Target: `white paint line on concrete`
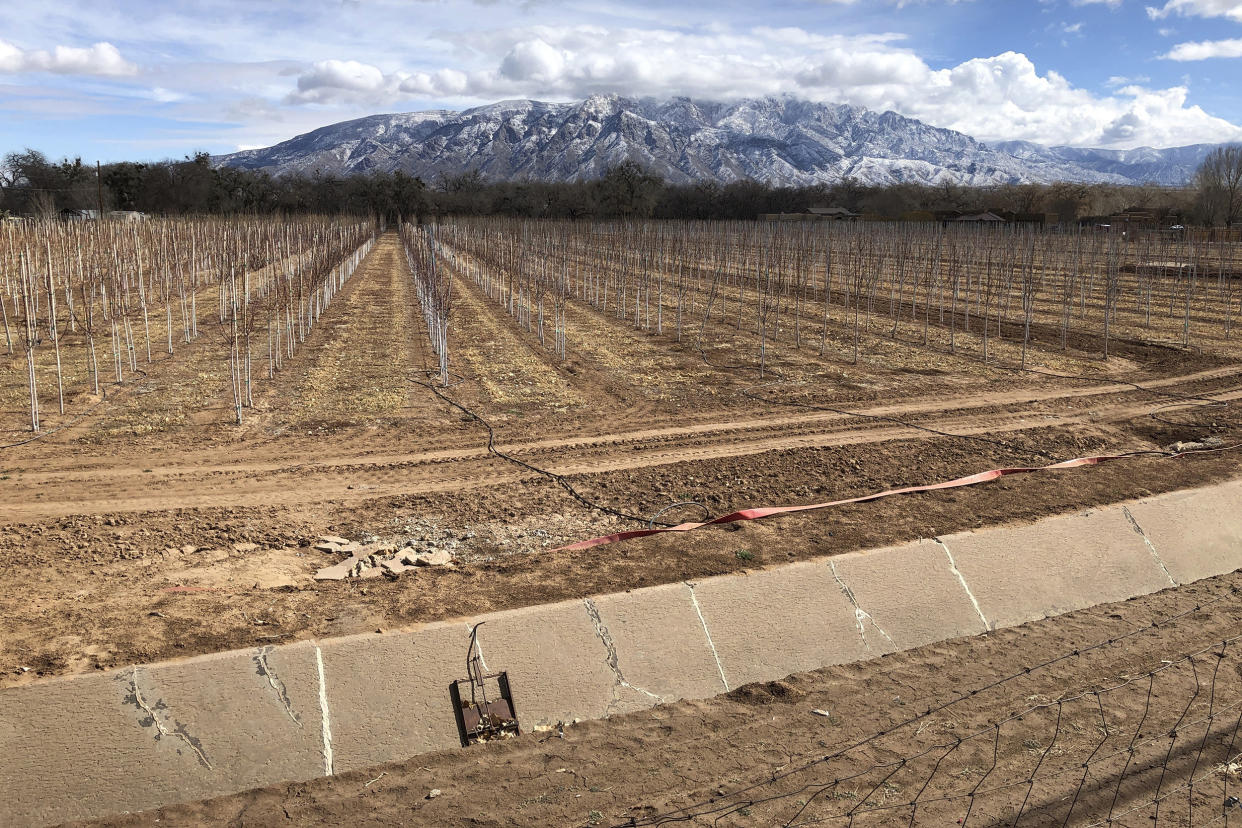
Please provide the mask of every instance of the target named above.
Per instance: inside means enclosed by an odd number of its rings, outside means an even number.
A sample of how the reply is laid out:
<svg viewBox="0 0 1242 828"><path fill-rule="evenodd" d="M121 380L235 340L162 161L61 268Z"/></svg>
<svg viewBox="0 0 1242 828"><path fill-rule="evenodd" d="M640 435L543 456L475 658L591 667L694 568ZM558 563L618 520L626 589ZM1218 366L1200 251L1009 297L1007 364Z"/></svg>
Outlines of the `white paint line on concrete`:
<svg viewBox="0 0 1242 828"><path fill-rule="evenodd" d="M593 600L586 598L584 604L588 615L593 623L596 635L605 646L606 654L606 662L616 678L612 690L613 699L609 706L609 710L619 702L617 695L617 689L621 687L632 689L653 699L658 703L664 703L663 698L640 687L633 685L626 680L619 666L619 655L614 641Z"/></svg>
<svg viewBox="0 0 1242 828"><path fill-rule="evenodd" d="M993 629L992 625L987 620L975 596L969 587L964 577L957 567L955 561L949 548L945 542L937 537L932 540L943 548L947 556L951 572L957 579L970 600L975 611L987 630Z"/></svg>
<svg viewBox="0 0 1242 828"><path fill-rule="evenodd" d="M730 692L730 687L725 675L722 663L716 649L700 606L694 589L695 585L690 582L684 582L689 591L692 604L702 626L709 647L713 655L720 679L725 692Z"/></svg>
<svg viewBox="0 0 1242 828"><path fill-rule="evenodd" d="M835 562L830 560L828 564L835 581L853 608L861 640L865 649L871 649L871 646L867 640L865 630L867 623L871 624L893 647L897 646L888 634L883 630L869 613L862 609L850 587L842 579L835 568Z"/></svg>
<svg viewBox="0 0 1242 828"><path fill-rule="evenodd" d="M1142 538L1149 552L1172 586L1178 586L1177 582L1169 572L1154 545L1145 533L1127 506L1123 505L1122 510L1125 517L1134 531Z"/></svg>
<svg viewBox="0 0 1242 828"><path fill-rule="evenodd" d="M319 699L321 711L322 733L322 752L324 763L324 776L330 776L334 775L333 762L332 735L323 661L321 648L315 643L315 650L318 679Z"/></svg>

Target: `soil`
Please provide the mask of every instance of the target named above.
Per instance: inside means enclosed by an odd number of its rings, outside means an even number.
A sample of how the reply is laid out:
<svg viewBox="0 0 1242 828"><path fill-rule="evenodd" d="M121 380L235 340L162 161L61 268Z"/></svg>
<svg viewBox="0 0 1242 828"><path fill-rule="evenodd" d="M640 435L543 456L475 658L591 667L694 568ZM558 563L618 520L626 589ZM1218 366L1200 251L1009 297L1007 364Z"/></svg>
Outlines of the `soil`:
<svg viewBox="0 0 1242 828"><path fill-rule="evenodd" d="M514 740L422 755L406 761L303 783L286 784L89 823L98 826L281 825L530 826L657 825L1011 825L1063 825L1172 826L1217 824L1240 811L1222 809L1242 786L1237 730L1242 702L1242 669L1237 636L1242 620L1242 572L975 637L743 687L718 698L661 705L651 710L521 735Z"/></svg>
<svg viewBox="0 0 1242 828"><path fill-rule="evenodd" d="M974 488L912 496L575 552L555 551L567 543L643 525L673 502L694 501L662 516L676 522L753 506L816 502L935 481L997 467L1037 465L1083 455L1158 449L1175 441L1208 437L1242 443L1238 406L1208 406L1242 396L1242 368L1228 344L1191 350L1121 338L1109 357L1035 340L1028 363L1051 374L1015 371L1017 344L994 336L988 365L969 355L970 336L958 331L958 354L916 336L865 336L857 365L848 356L853 333L834 330L821 357L817 336L795 348L788 331L768 348L770 374L757 376L753 334L713 319L698 336L647 333L630 322L571 301L568 316L569 356L563 362L465 276L458 278L449 339L453 383L441 393L486 420L505 454L565 478L595 509L572 497L556 480L488 453L485 427L423 386L434 363L398 238L384 235L304 343L273 377L256 377L255 404L235 426L221 346L205 334L98 398L71 395L64 418L47 413L48 435L31 443L21 429L21 365L0 366L0 443L0 476L0 687L47 677L255 645L360 632L718 574L992 524L1021 521L1242 475L1242 452L1228 451L1169 460L1148 454L1092 468L1012 477ZM315 582L316 570L339 559L311 547L324 534L397 541L452 551L455 569L423 568L394 580ZM67 363L81 362L69 333L61 343Z"/></svg>

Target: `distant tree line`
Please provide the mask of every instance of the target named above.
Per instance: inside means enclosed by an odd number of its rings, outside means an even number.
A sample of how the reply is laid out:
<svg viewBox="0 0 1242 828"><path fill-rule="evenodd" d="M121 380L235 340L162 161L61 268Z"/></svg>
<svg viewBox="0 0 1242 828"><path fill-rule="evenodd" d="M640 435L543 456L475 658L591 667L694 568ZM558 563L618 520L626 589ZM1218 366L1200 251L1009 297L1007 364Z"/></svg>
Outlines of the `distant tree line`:
<svg viewBox="0 0 1242 828"><path fill-rule="evenodd" d="M895 219L951 210L1055 214L1062 221L1111 215L1134 205L1190 223L1233 225L1242 209L1242 151L1235 147L1215 151L1203 164L1192 187L1132 186L1069 183L968 187L949 183L870 186L851 180L803 187L775 187L749 180L728 183L672 184L630 161L612 167L600 179L568 182L490 181L476 170L426 181L402 172L371 172L345 176L317 172L273 176L266 172L214 166L205 152L179 160L149 163L115 162L96 169L78 158L53 161L33 149L8 154L0 166L0 211L18 215L51 215L65 208L139 211L154 214L352 214L421 220L450 215L496 215L520 217L600 218L752 219L764 213L799 213L817 205L845 207L859 213Z"/></svg>

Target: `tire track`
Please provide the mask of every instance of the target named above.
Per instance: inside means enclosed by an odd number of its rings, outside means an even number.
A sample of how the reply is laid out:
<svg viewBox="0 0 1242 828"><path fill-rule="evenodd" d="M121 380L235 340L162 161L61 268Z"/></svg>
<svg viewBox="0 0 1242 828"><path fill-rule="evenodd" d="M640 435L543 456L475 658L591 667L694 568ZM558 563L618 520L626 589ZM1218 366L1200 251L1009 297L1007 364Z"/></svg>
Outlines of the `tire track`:
<svg viewBox="0 0 1242 828"><path fill-rule="evenodd" d="M238 504L279 506L323 502L357 501L386 496L474 490L520 481L531 477L481 452L447 451L431 462L425 457L395 461L279 468L258 475L253 469L219 470L208 484L200 470L189 469L181 476L114 478L106 498L82 498L80 480L47 480L28 488L23 502L0 503L17 518L96 512L159 510L175 507L225 506ZM901 440L946 440L911 427L884 425L807 431L802 433L747 433L728 428L696 441L653 442L631 435L614 435L573 448L555 440L504 449L536 461L556 474L585 475L746 456L781 450L850 446ZM1146 415L1152 406L1149 400L1116 403L1072 412L1009 412L949 415L918 422L962 435L1012 433L1043 428L1121 422ZM1214 395L1221 400L1242 400L1242 386L1234 386Z"/></svg>

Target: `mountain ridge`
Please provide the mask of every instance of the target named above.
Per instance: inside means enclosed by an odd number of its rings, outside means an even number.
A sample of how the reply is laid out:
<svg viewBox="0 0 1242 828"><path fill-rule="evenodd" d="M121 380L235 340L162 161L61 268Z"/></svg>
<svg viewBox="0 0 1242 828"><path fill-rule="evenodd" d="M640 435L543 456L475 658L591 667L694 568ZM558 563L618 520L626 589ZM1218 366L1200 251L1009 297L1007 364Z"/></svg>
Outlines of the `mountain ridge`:
<svg viewBox="0 0 1242 828"><path fill-rule="evenodd" d="M938 127L889 111L881 113L848 104L825 104L788 97L751 98L729 103L675 97L666 100L597 95L569 104L515 98L460 111L438 110L374 115L328 125L269 147L213 157L213 163L280 174L320 172L334 174L401 171L429 179L477 170L488 179L527 179L562 181L597 178L613 165L634 160L673 183L712 181L723 184L750 179L777 186L831 184L847 179L874 186L901 183L987 185L1058 182L1182 185L1188 183L1200 161L1215 145L1203 144L1165 149L1108 150L1045 146L1020 140L985 144L963 133Z"/></svg>

